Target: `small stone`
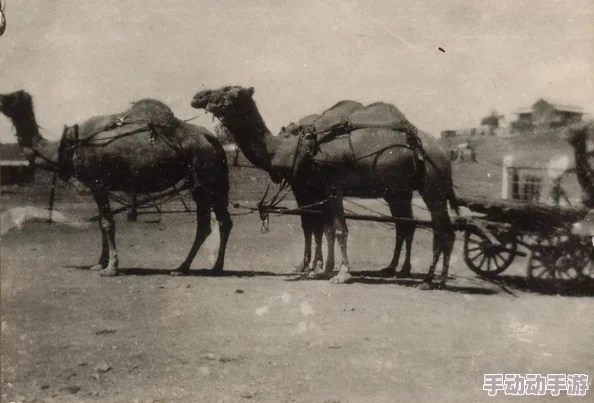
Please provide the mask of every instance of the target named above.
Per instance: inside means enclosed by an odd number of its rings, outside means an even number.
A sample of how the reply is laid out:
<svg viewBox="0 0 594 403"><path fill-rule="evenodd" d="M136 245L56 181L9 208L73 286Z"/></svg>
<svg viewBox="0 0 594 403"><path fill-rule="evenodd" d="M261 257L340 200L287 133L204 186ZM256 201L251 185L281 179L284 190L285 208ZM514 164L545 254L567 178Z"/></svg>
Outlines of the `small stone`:
<svg viewBox="0 0 594 403"><path fill-rule="evenodd" d="M98 335L107 334L111 334L116 332L116 330L114 329L102 329L94 332Z"/></svg>
<svg viewBox="0 0 594 403"><path fill-rule="evenodd" d="M77 375L76 373L72 371L69 371L64 374L64 379L68 380L76 376Z"/></svg>
<svg viewBox="0 0 594 403"><path fill-rule="evenodd" d="M42 384L41 382L40 389L45 390L49 389L50 388L50 384L47 382L43 382Z"/></svg>
<svg viewBox="0 0 594 403"><path fill-rule="evenodd" d="M244 290L240 289L236 289L235 292L239 294L243 294L244 292Z"/></svg>
<svg viewBox="0 0 594 403"><path fill-rule="evenodd" d="M208 353L206 356L207 359L212 360L216 360L216 356L212 353Z"/></svg>
<svg viewBox="0 0 594 403"><path fill-rule="evenodd" d="M243 398L245 398L249 399L253 397L254 395L254 393L248 392L242 392L240 396Z"/></svg>
<svg viewBox="0 0 594 403"><path fill-rule="evenodd" d="M77 363L78 366L86 366L89 364L84 360L79 360Z"/></svg>
<svg viewBox="0 0 594 403"><path fill-rule="evenodd" d="M108 364L104 362L102 362L98 364L97 365L95 368L98 372L105 373L112 369L112 367Z"/></svg>
<svg viewBox="0 0 594 403"><path fill-rule="evenodd" d="M76 385L70 385L63 388L61 389L69 393L74 394L78 393L80 390L81 389L80 386Z"/></svg>

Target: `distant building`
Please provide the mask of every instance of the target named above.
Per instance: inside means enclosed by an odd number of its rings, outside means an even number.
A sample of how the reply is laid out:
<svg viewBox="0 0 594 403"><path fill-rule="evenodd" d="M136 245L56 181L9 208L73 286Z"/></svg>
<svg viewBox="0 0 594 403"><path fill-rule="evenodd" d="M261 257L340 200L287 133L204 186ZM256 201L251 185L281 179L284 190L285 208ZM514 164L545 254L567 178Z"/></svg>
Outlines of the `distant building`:
<svg viewBox="0 0 594 403"><path fill-rule="evenodd" d="M0 143L0 185L9 185L26 183L30 183L34 181L35 168L29 164L22 154L19 146L15 143Z"/></svg>
<svg viewBox="0 0 594 403"><path fill-rule="evenodd" d="M457 129L453 129L441 131L440 135L442 139L457 137L463 137L465 138L475 136L479 136L489 134L490 130L489 127L481 126L482 127L467 128Z"/></svg>
<svg viewBox="0 0 594 403"><path fill-rule="evenodd" d="M529 108L523 108L513 113L517 115L517 119L510 124L513 131L521 131L533 129L552 128L565 126L583 119L584 113L581 107L573 105L567 105L550 101L544 99L540 99Z"/></svg>

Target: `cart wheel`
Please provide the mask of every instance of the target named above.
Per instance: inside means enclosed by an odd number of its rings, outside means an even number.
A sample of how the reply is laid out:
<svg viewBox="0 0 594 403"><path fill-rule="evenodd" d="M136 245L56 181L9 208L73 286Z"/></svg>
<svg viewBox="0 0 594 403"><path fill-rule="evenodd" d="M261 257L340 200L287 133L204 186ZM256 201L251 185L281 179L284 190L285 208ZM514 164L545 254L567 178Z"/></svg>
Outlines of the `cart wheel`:
<svg viewBox="0 0 594 403"><path fill-rule="evenodd" d="M531 247L531 252L528 261L528 277L532 278L552 280L562 280L569 281L579 279L590 275L587 269L591 253L589 246L583 242L566 237L554 237L549 240L537 239L536 244Z"/></svg>
<svg viewBox="0 0 594 403"><path fill-rule="evenodd" d="M515 258L518 245L515 236L508 232L501 232L493 231L492 233L502 245L497 246L491 243L487 237L480 231L472 227L465 232L464 241L464 254L465 262L472 271L482 276L489 277L493 277L501 273L508 268Z"/></svg>

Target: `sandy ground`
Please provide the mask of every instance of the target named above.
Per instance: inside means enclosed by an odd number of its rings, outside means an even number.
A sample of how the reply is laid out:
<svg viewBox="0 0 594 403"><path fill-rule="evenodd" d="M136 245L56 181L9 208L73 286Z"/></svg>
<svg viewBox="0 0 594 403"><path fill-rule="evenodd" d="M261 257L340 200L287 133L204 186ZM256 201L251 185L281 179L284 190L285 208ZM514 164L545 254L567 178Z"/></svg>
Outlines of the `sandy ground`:
<svg viewBox="0 0 594 403"><path fill-rule="evenodd" d="M257 215L237 216L228 249L225 277L210 277L209 247L202 250L194 263L192 276L172 277L166 274L183 260L193 239L194 221L190 214L169 214L158 223L150 223L151 216L142 216L137 224L124 221L125 215L118 215L117 242L123 275L105 279L83 268L97 261L100 244L99 227L73 228L65 225L30 222L3 235L1 256L2 364L2 401L101 402L423 402L569 401L569 396L513 397L489 397L482 389L484 373L584 373L594 377L594 300L587 296L558 296L534 287L520 287L515 275L524 275L524 260L520 258L506 273L508 281L502 286L475 277L462 261L462 241L457 239L447 290L422 291L414 287L428 267L431 254L431 232L418 229L413 248L413 279L374 278L374 271L390 262L395 234L391 227L378 223L350 222L350 257L354 268L366 274L353 284L335 286L326 280L303 280L287 273L301 259L302 239L298 217L271 217L270 233L262 235ZM94 214L93 205L79 205L61 211L87 217ZM591 401L594 389L585 396L571 401Z"/></svg>

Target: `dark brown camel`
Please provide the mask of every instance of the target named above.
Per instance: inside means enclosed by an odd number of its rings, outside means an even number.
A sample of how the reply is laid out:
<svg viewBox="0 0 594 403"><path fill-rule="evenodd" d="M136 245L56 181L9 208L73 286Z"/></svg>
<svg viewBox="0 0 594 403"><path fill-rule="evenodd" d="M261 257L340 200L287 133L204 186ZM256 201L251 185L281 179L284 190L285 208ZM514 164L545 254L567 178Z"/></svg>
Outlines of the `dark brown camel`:
<svg viewBox="0 0 594 403"><path fill-rule="evenodd" d="M316 114L309 115L281 129L280 137L299 136L305 130L321 130L346 119L352 113L364 107L360 102L344 100L339 102L320 115ZM396 224L396 241L393 256L390 264L381 271L387 275L409 276L411 271L411 250L416 224L411 221L401 221ZM297 175L288 179L299 207L315 204L325 199L324 190L324 185L318 171L314 169L300 171ZM305 242L303 261L296 267L296 271L308 271L311 255L312 233L315 240L315 251L312 266L314 272L321 272L321 264L323 259L322 248L322 238L324 230L323 222L314 216L302 215L301 219ZM395 194L383 195L389 207L392 216L412 219L412 189ZM357 189L345 188L344 197L376 198L378 194L368 194ZM406 242L406 252L401 271L396 274L396 271L404 242ZM334 235L330 235L330 229L326 231L329 251L334 250ZM325 272L330 272L334 269L333 253L329 253L331 261L327 261L328 266Z"/></svg>
<svg viewBox="0 0 594 403"><path fill-rule="evenodd" d="M161 102L151 99L144 99L134 103L128 111L118 114L94 117L78 125L64 128L62 141L49 142L40 135L34 113L32 97L23 90L0 96L0 109L14 124L19 145L27 159L42 169L59 172L61 178L68 181L72 176L90 189L99 209L102 238L102 249L98 264L91 268L104 276L118 275L118 258L115 241L115 225L109 201L108 191L121 191L129 193L149 194L161 192L184 180L191 190L197 211L196 235L191 249L185 261L171 274L182 274L188 271L197 252L210 233L210 210L214 209L220 229L220 246L213 270L219 272L223 270L227 242L233 224L227 209L229 186L226 156L222 146L206 129L186 123L174 117L170 109Z"/></svg>
<svg viewBox="0 0 594 403"><path fill-rule="evenodd" d="M273 136L267 128L252 97L254 88L225 87L215 91L205 90L196 94L192 102L192 107L204 109L216 116L234 136L245 156L256 166L268 171L273 181L278 183L284 178L297 177L301 169L317 169L323 181L326 201L324 212L325 227L335 229L342 256L342 264L338 275L330 279L334 283L345 283L351 278L347 249L348 234L342 201L346 189L357 189L368 194L389 197L404 191L411 192L417 188L431 212L434 232L433 259L422 288L430 288L438 260L443 251L443 267L440 284L445 283L449 266L449 261L455 237L447 207L448 200L456 209L456 202L448 170L449 162L445 151L435 153L438 157L421 163L416 155L417 144L411 146L411 142L420 140L426 153L431 149L441 150L434 138L416 129L396 107L386 104L376 104L348 116L351 121L373 120L373 115L377 110L390 111L389 126L357 128L343 135L326 138L305 135L288 137Z"/></svg>

